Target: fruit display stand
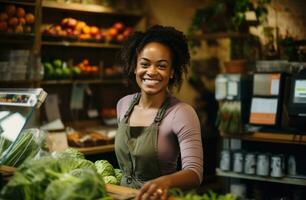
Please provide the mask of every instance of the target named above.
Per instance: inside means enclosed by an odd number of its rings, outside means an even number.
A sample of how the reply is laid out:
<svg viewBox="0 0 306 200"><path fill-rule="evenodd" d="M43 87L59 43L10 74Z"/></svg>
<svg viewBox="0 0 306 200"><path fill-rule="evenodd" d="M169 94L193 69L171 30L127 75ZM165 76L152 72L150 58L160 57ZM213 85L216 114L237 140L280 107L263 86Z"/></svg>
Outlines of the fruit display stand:
<svg viewBox="0 0 306 200"><path fill-rule="evenodd" d="M39 67L39 63L37 61L39 54L39 31L40 7L40 1L36 0L24 0L16 1L0 0L0 50L1 54L0 59L0 80L8 82L9 81L17 81L31 79L36 79L36 73Z"/></svg>

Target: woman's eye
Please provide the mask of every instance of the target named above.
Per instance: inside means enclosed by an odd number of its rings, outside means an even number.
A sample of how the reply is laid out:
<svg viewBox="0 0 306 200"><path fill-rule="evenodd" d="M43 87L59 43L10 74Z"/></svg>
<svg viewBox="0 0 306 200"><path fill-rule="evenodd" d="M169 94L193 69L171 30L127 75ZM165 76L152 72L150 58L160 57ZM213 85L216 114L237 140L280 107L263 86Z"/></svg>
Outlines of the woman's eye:
<svg viewBox="0 0 306 200"><path fill-rule="evenodd" d="M140 63L140 66L143 67L148 67L150 65L147 63Z"/></svg>
<svg viewBox="0 0 306 200"><path fill-rule="evenodd" d="M157 66L161 69L166 69L167 66L165 65L159 65Z"/></svg>

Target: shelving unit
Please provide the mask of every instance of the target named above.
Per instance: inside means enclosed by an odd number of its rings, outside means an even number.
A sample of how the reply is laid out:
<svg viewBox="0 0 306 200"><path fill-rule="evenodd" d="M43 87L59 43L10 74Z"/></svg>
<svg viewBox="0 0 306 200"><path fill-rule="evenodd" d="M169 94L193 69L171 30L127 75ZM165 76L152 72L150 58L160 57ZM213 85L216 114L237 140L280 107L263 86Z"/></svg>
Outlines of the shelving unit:
<svg viewBox="0 0 306 200"><path fill-rule="evenodd" d="M45 46L57 46L74 47L84 47L89 48L87 47L94 48L118 49L122 46L119 45L113 44L102 43L86 42L81 42L75 41L77 42L61 41L56 42L52 41L42 41L42 43L41 44Z"/></svg>
<svg viewBox="0 0 306 200"><path fill-rule="evenodd" d="M221 133L221 136L224 138L232 138L251 141L272 142L275 143L280 143L297 144L306 145L306 135L300 135L285 133L276 133L260 132L256 132L254 133L245 133L238 135Z"/></svg>
<svg viewBox="0 0 306 200"><path fill-rule="evenodd" d="M240 174L233 172L223 171L218 168L216 170L216 174L219 176L234 178L243 179L253 180L260 181L272 182L279 183L288 184L305 186L306 184L306 179L298 178L285 177L279 178L263 177L252 175Z"/></svg>
<svg viewBox="0 0 306 200"><path fill-rule="evenodd" d="M230 38L240 38L249 36L249 34L244 34L237 32L221 32L219 33L212 33L200 34L196 34L188 38L190 38L190 39L207 40L215 39Z"/></svg>
<svg viewBox="0 0 306 200"><path fill-rule="evenodd" d="M15 0L10 1L12 0L1 0L0 2L3 3L11 4L15 4L29 6L34 6L36 5L35 0L31 1L32 0L23 0L17 1L19 0L15 1L17 0L13 1Z"/></svg>
<svg viewBox="0 0 306 200"><path fill-rule="evenodd" d="M87 4L71 3L58 2L48 1L43 1L43 5L42 3L43 8L56 9L62 10L66 10L82 12L98 13L99 14L103 13L106 14L118 15L118 14L122 15L131 16L136 16L141 17L143 13L139 12L130 12L117 10L113 8L100 5L91 5Z"/></svg>
<svg viewBox="0 0 306 200"><path fill-rule="evenodd" d="M33 44L35 38L35 34L33 33L19 34L15 33L11 34L0 33L0 43L13 44Z"/></svg>
<svg viewBox="0 0 306 200"><path fill-rule="evenodd" d="M101 80L96 79L98 80L91 79L93 80L53 80L43 81L39 83L42 85L57 85L74 84L123 84L127 81L123 79L119 79Z"/></svg>

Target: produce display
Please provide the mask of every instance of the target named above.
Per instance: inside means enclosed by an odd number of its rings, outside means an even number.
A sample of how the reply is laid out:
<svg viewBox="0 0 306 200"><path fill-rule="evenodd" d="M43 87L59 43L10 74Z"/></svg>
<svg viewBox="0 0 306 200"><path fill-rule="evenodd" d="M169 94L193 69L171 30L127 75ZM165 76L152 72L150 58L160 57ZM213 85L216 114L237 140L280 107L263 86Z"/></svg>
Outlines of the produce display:
<svg viewBox="0 0 306 200"><path fill-rule="evenodd" d="M64 79L69 79L73 78L73 79L94 78L98 78L99 76L99 68L100 67L91 65L90 61L88 59L84 59L80 62L74 66L68 66L67 62L57 58L49 61L43 61L42 66L43 64L44 70L44 78L45 80Z"/></svg>
<svg viewBox="0 0 306 200"><path fill-rule="evenodd" d="M20 166L8 182L2 189L0 195L0 199L2 199L45 200L104 200L111 199L107 194L102 176L98 174L95 165L90 161L80 158L80 155L74 150L68 149L63 152L58 152L49 156L45 156L37 160L26 161L24 164Z"/></svg>
<svg viewBox="0 0 306 200"><path fill-rule="evenodd" d="M33 32L33 25L35 21L35 17L33 13L29 12L23 7L14 5L15 4L8 4L4 6L0 6L3 8L0 11L0 32L9 33L29 33Z"/></svg>
<svg viewBox="0 0 306 200"><path fill-rule="evenodd" d="M101 28L94 25L89 25L84 21L78 20L74 18L69 17L67 18L63 18L59 24L53 24L43 29L43 35L46 36L60 37L68 39L84 41L102 42L115 43L121 43L130 35L135 31L132 27L127 27L121 22L115 22L111 27L105 28Z"/></svg>
<svg viewBox="0 0 306 200"><path fill-rule="evenodd" d="M99 160L95 162L95 164L98 174L100 174L103 178L104 182L107 183L112 184L119 185L121 181L121 179L123 175L122 171L119 169L114 169L112 165L106 160Z"/></svg>
<svg viewBox="0 0 306 200"><path fill-rule="evenodd" d="M40 132L36 129L27 129L23 131L22 131L15 141L13 143L4 137L0 135L0 164L14 167L18 167L19 166L24 162L29 159L32 159L40 151L43 141L43 135L39 133Z"/></svg>
<svg viewBox="0 0 306 200"><path fill-rule="evenodd" d="M227 194L218 194L212 191L209 191L209 192L202 195L200 195L192 191L183 192L182 190L178 189L174 188L176 189L171 189L169 193L170 198L169 196L168 200L235 200L237 199L234 195L229 193Z"/></svg>

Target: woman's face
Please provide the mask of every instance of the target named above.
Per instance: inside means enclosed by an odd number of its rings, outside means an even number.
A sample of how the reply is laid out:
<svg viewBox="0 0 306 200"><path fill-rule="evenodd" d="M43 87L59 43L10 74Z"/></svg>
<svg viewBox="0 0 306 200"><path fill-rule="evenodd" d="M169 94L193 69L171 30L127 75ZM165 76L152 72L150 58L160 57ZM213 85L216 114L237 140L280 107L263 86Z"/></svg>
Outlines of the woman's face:
<svg viewBox="0 0 306 200"><path fill-rule="evenodd" d="M135 72L137 84L138 84L142 91L150 95L158 94L167 90L169 80L173 75L172 64L171 53L170 49L166 46L160 43L155 42L151 42L144 46L144 47L137 57L137 63Z"/></svg>

